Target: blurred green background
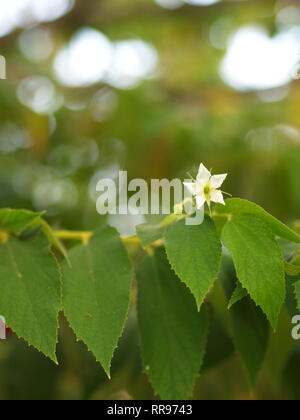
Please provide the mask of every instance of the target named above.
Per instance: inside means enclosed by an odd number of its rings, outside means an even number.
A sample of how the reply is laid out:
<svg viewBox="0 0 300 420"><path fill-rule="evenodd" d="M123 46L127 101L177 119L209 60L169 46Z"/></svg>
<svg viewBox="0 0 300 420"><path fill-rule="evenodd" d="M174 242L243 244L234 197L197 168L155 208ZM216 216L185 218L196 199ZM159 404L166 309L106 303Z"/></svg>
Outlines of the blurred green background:
<svg viewBox="0 0 300 420"><path fill-rule="evenodd" d="M300 205L300 84L298 68L300 61L300 9L298 0L223 0L11 0L0 3L0 52L7 60L7 79L0 82L0 206L47 211L47 218L52 227L68 229L93 229L106 222L118 228L121 234L133 235L137 223L143 223L143 217L111 216L106 221L96 213L96 183L102 177L116 178L119 170L127 170L130 178L183 178L202 162L216 173L230 173L224 189L234 196L253 200L284 221L297 227ZM82 344L77 342L62 316L58 351L61 366L57 367L15 337L0 343L0 399L149 399L154 397L140 364L135 312L132 308L126 331L113 363L112 382L107 380L101 368ZM270 353L255 393L250 393L240 364L233 352L231 341L216 322L211 335L211 360L207 359L203 374L197 384L194 399L232 399L255 398L269 399L300 398L299 368L300 352L297 348L291 353L290 324L287 313L283 313L281 327L271 341ZM222 301L216 290L214 298L219 304L222 323ZM218 355L218 347L222 347L226 361Z"/></svg>

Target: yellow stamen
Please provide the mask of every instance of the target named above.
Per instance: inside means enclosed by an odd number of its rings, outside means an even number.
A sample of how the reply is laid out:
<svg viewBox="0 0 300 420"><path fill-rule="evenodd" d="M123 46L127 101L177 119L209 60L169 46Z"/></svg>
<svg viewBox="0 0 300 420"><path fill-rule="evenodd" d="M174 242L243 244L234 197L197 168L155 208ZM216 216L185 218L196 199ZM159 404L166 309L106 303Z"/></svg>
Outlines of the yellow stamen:
<svg viewBox="0 0 300 420"><path fill-rule="evenodd" d="M204 189L204 193L206 196L210 194L211 189L209 185L207 185Z"/></svg>

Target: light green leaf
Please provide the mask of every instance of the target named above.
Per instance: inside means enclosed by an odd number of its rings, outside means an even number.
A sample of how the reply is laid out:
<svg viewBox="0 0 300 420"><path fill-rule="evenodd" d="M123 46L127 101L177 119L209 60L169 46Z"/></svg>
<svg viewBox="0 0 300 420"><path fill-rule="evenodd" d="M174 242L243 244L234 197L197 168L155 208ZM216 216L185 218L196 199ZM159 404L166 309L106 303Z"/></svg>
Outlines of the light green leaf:
<svg viewBox="0 0 300 420"><path fill-rule="evenodd" d="M41 229L48 239L51 245L52 245L58 249L66 259L68 258L66 249L62 243L55 237L54 233L51 228L47 223L42 217L44 213L37 213L24 210L0 209L0 231L2 229L10 233L14 234L19 235L27 229L32 229L40 227Z"/></svg>
<svg viewBox="0 0 300 420"><path fill-rule="evenodd" d="M297 308L300 312L300 280L298 281L294 284L296 298L297 304Z"/></svg>
<svg viewBox="0 0 300 420"><path fill-rule="evenodd" d="M56 237L54 232L47 222L44 219L40 218L37 222L41 227L42 231L44 234L48 239L51 245L55 247L57 250L61 252L61 253L70 264L69 260L68 253L65 247L61 241Z"/></svg>
<svg viewBox="0 0 300 420"><path fill-rule="evenodd" d="M131 283L131 267L127 253L116 230L107 226L95 234L91 239L89 245L80 245L73 248L69 254L71 266L64 264L64 278L63 305L66 316L78 339L83 341L93 353L109 377L111 361L124 327L128 312Z"/></svg>
<svg viewBox="0 0 300 420"><path fill-rule="evenodd" d="M262 309L267 316L274 329L276 328L279 314L285 299L285 288L284 265L282 253L278 243L267 225L259 218L253 215L240 215L238 216L233 216L231 220L227 222L223 230L222 237L223 242L230 251L232 255L237 273L237 276L242 285L249 293L251 297Z"/></svg>
<svg viewBox="0 0 300 420"><path fill-rule="evenodd" d="M292 264L295 264L300 265L300 247L299 247L295 250L291 263L292 261Z"/></svg>
<svg viewBox="0 0 300 420"><path fill-rule="evenodd" d="M0 231L1 229L14 234L19 235L35 221L40 218L43 213L36 213L24 210L0 209Z"/></svg>
<svg viewBox="0 0 300 420"><path fill-rule="evenodd" d="M300 273L300 265L296 265L291 263L289 263L285 261L285 273L290 276L298 276Z"/></svg>
<svg viewBox="0 0 300 420"><path fill-rule="evenodd" d="M49 250L49 244L47 240L42 234L38 234L25 241L12 237L6 242L0 245L0 312L6 319L7 324L13 329L16 334L50 358L56 362L55 350L57 341L58 313L61 303L61 290L60 273L56 260Z"/></svg>
<svg viewBox="0 0 300 420"><path fill-rule="evenodd" d="M145 370L154 389L162 399L177 400L186 399L192 395L194 385L202 364L208 335L208 320L205 306L198 313L195 302L189 291L180 281L171 269L167 260L163 249L158 249L153 257L147 257L138 265L137 272L139 294L138 303L138 314L141 339L142 355Z"/></svg>
<svg viewBox="0 0 300 420"><path fill-rule="evenodd" d="M196 301L199 309L202 303L217 277L219 272L221 257L221 244L218 238L214 224L210 218L206 216L203 224L196 226L187 226L184 221L179 222L170 226L167 230L165 237L167 255L172 267L181 280L189 287L196 299Z"/></svg>
<svg viewBox="0 0 300 420"><path fill-rule="evenodd" d="M162 238L164 234L165 229L166 228L160 225L162 224L147 223L143 223L145 224L138 225L136 228L137 234L141 241L144 246L146 246Z"/></svg>
<svg viewBox="0 0 300 420"><path fill-rule="evenodd" d="M186 218L188 216L184 214L180 215L181 214L172 214L167 216L159 223L146 223L138 225L136 229L137 234L141 241L144 246L146 246L160 239L164 236L167 227Z"/></svg>
<svg viewBox="0 0 300 420"><path fill-rule="evenodd" d="M252 302L250 298L246 298L235 304L230 310L230 316L233 332L233 339L235 347L239 354L247 371L250 381L251 386L254 387L260 369L265 358L268 345L269 331L269 325L265 316L259 308Z"/></svg>
<svg viewBox="0 0 300 420"><path fill-rule="evenodd" d="M226 206L216 205L215 212L218 213L232 215L250 214L255 215L261 219L270 227L274 234L278 236L286 239L292 242L300 243L300 236L294 231L287 226L271 215L258 205L249 201L235 198L226 200Z"/></svg>
<svg viewBox="0 0 300 420"><path fill-rule="evenodd" d="M236 287L232 295L228 305L228 309L229 309L235 304L245 298L248 294L248 293L246 289L242 287L242 285L238 282Z"/></svg>

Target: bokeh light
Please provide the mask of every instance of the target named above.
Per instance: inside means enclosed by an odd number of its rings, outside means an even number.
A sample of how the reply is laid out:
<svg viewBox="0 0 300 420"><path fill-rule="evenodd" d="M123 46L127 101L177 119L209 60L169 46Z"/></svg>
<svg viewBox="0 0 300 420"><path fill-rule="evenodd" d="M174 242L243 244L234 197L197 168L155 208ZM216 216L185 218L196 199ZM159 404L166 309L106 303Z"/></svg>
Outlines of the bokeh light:
<svg viewBox="0 0 300 420"><path fill-rule="evenodd" d="M0 153L8 154L9 153L13 153L20 149L25 149L31 146L31 142L29 134L24 130L16 124L10 121L8 121L2 125L0 129Z"/></svg>
<svg viewBox="0 0 300 420"><path fill-rule="evenodd" d="M186 4L187 3L193 5L202 6L206 6L214 4L220 1L221 0L184 0Z"/></svg>
<svg viewBox="0 0 300 420"><path fill-rule="evenodd" d="M0 0L0 36L5 36L14 30L18 27L26 27L38 22L46 22L56 20L69 12L74 5L74 0L50 0L52 1L44 0Z"/></svg>
<svg viewBox="0 0 300 420"><path fill-rule="evenodd" d="M107 87L104 87L95 93L90 104L91 116L95 121L102 122L106 120L112 116L118 105L118 99L117 95L114 90Z"/></svg>
<svg viewBox="0 0 300 420"><path fill-rule="evenodd" d="M18 86L17 91L18 98L21 103L29 108L33 111L40 114L48 114L53 112L57 110L62 104L63 100L62 96L58 94L53 83L47 78L43 76L31 76L24 79L20 82Z"/></svg>
<svg viewBox="0 0 300 420"><path fill-rule="evenodd" d="M59 52L56 57L54 63L54 67L55 73L59 81L63 84L70 87L87 87L100 82L105 82L117 88L124 89L129 89L134 87L141 81L153 76L158 62L158 56L155 48L150 44L138 39L119 41L112 43L105 35L98 31L90 28L85 28L75 34L70 43Z"/></svg>
<svg viewBox="0 0 300 420"><path fill-rule="evenodd" d="M53 177L47 180L38 179L34 185L33 190L33 197L32 197L34 205L37 210L47 210L50 214L54 214L61 209L70 207L74 206L77 202L78 198L78 194L77 189L74 183L70 180L66 178L64 179L57 179Z"/></svg>
<svg viewBox="0 0 300 420"><path fill-rule="evenodd" d="M74 5L74 0L32 0L29 2L31 6L32 14L35 20L43 22L55 20L66 14Z"/></svg>
<svg viewBox="0 0 300 420"><path fill-rule="evenodd" d="M293 77L293 70L299 58L300 48L299 50L300 31L294 28L290 30L280 32L272 38L268 36L267 32L262 27L256 26L246 26L239 29L234 35L230 42L228 49L221 66L221 74L224 81L234 88L241 90L246 90L267 89L281 86L290 82Z"/></svg>
<svg viewBox="0 0 300 420"><path fill-rule="evenodd" d="M112 63L108 75L106 79L112 86L123 89L129 89L134 87L142 80L151 77L154 73L158 60L158 56L154 47L147 43L138 39L123 41L114 43L113 58Z"/></svg>
<svg viewBox="0 0 300 420"><path fill-rule="evenodd" d="M41 27L37 27L27 30L23 31L20 35L19 40L19 45L22 52L27 59L33 62L41 62L49 58L54 48L54 44L50 30L47 28Z"/></svg>
<svg viewBox="0 0 300 420"><path fill-rule="evenodd" d="M155 0L155 2L159 5L164 8L170 9L174 9L179 7L186 3L187 4L198 6L208 6L216 3L220 1L221 0Z"/></svg>
<svg viewBox="0 0 300 420"><path fill-rule="evenodd" d="M287 6L289 7L284 7L278 11L277 16L277 23L280 25L296 26L299 25L300 19L300 8L295 6Z"/></svg>
<svg viewBox="0 0 300 420"><path fill-rule="evenodd" d="M155 0L156 3L160 6L167 9L175 9L182 6L183 4L182 0Z"/></svg>
<svg viewBox="0 0 300 420"><path fill-rule="evenodd" d="M112 58L112 48L110 42L107 37L100 32L90 28L85 28L77 32L67 46L63 47L56 57L54 64L55 73L59 81L65 85L73 87L80 86L86 87L101 81L108 71Z"/></svg>

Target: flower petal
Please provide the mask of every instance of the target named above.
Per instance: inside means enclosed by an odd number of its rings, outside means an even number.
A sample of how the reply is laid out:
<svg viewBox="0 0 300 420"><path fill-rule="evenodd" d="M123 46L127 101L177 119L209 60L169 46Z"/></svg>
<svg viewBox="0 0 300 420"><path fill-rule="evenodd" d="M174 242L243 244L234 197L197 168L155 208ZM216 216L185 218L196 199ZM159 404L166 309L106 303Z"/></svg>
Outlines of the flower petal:
<svg viewBox="0 0 300 420"><path fill-rule="evenodd" d="M211 173L201 162L201 165L200 165L197 177L197 181L201 184L203 185L207 183L210 179L211 177Z"/></svg>
<svg viewBox="0 0 300 420"><path fill-rule="evenodd" d="M211 188L216 189L220 188L221 186L224 182L227 177L227 174L222 174L218 175L215 175L211 177L211 181L210 182Z"/></svg>
<svg viewBox="0 0 300 420"><path fill-rule="evenodd" d="M197 191L197 184L194 182L183 182L184 185L192 195L196 195Z"/></svg>
<svg viewBox="0 0 300 420"><path fill-rule="evenodd" d="M206 198L204 194L200 194L196 196L196 200L197 208L200 209L202 208L206 201Z"/></svg>
<svg viewBox="0 0 300 420"><path fill-rule="evenodd" d="M211 201L217 203L219 203L225 205L225 203L222 192L218 190L211 192Z"/></svg>

